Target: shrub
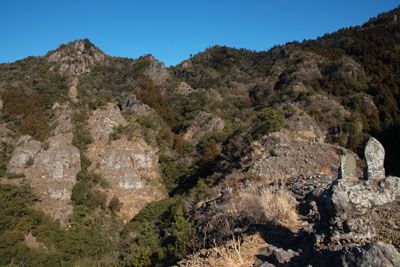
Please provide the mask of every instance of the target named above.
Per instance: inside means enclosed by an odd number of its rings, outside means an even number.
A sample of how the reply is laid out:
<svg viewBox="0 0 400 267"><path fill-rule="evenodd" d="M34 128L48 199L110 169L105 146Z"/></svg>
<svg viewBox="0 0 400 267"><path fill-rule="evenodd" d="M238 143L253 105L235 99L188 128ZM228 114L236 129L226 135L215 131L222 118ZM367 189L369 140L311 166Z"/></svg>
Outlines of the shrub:
<svg viewBox="0 0 400 267"><path fill-rule="evenodd" d="M125 129L123 125L116 125L118 126L114 126L113 131L110 135L110 140L117 140L121 138L125 130Z"/></svg>
<svg viewBox="0 0 400 267"><path fill-rule="evenodd" d="M168 127L162 127L159 132L156 139L159 145L172 146L172 145L174 141L174 135L170 128Z"/></svg>
<svg viewBox="0 0 400 267"><path fill-rule="evenodd" d="M24 178L25 176L26 175L22 173L6 172L4 175L5 177L9 179L13 179Z"/></svg>
<svg viewBox="0 0 400 267"><path fill-rule="evenodd" d="M29 167L33 165L34 161L35 160L31 157L26 161L25 166L25 167Z"/></svg>
<svg viewBox="0 0 400 267"><path fill-rule="evenodd" d="M158 114L162 117L165 122L172 127L176 124L178 120L177 115L166 103L162 95L161 90L157 85L156 86L150 78L142 74L139 79L140 87L141 87L140 91L136 93L136 97L144 103L156 110Z"/></svg>
<svg viewBox="0 0 400 267"><path fill-rule="evenodd" d="M113 215L114 213L115 216L116 212L120 211L121 207L122 209L122 204L119 200L117 196L113 196L113 197L110 202L108 206L108 207L112 213Z"/></svg>
<svg viewBox="0 0 400 267"><path fill-rule="evenodd" d="M71 199L75 206L81 206L87 209L88 212L92 212L97 208L105 209L106 198L106 194L98 190L93 189L94 186L98 184L102 184L103 178L98 174L85 171L80 171L77 176L77 182L74 186L72 190Z"/></svg>
<svg viewBox="0 0 400 267"><path fill-rule="evenodd" d="M184 163L177 163L175 159L171 157L163 155L160 155L159 160L159 164L163 180L163 183L168 192L170 192L174 190L182 181L186 176L190 175L191 171L191 170L187 164L183 162Z"/></svg>
<svg viewBox="0 0 400 267"><path fill-rule="evenodd" d="M6 143L3 143L3 141L0 145L0 177L5 175L7 170L7 166L9 159L11 155L12 150L12 146Z"/></svg>
<svg viewBox="0 0 400 267"><path fill-rule="evenodd" d="M193 149L192 145L189 142L185 141L181 135L175 135L174 138L174 143L173 147L176 152L177 152L178 156L184 156L185 154L190 153Z"/></svg>
<svg viewBox="0 0 400 267"><path fill-rule="evenodd" d="M261 134L265 134L278 131L284 126L284 117L281 111L274 108L268 107L261 110L261 111L258 115L257 119L259 120L257 122L258 126L257 131Z"/></svg>
<svg viewBox="0 0 400 267"><path fill-rule="evenodd" d="M202 141L199 145L199 150L200 156L199 163L200 165L206 167L204 168L211 166L217 156L219 156L221 152L221 147L219 143L213 138L206 138L206 139Z"/></svg>
<svg viewBox="0 0 400 267"><path fill-rule="evenodd" d="M179 200L168 198L157 202L150 203L143 209L126 225L121 235L124 240L122 243L126 245L121 256L122 261L121 265L134 266L157 266L160 264L168 266L172 265L183 256L187 255L196 242L194 235L194 228L192 223L188 221L184 214L182 206L178 204Z"/></svg>

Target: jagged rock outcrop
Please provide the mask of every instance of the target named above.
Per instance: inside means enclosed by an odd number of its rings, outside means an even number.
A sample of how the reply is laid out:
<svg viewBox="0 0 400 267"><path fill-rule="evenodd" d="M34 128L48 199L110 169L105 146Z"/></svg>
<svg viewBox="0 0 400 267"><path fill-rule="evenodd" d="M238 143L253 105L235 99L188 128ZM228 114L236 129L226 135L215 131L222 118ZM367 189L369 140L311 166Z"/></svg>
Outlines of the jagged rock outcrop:
<svg viewBox="0 0 400 267"><path fill-rule="evenodd" d="M194 92L194 90L190 85L185 82L180 82L178 86L176 87L175 92L179 93L177 94L187 95L193 92Z"/></svg>
<svg viewBox="0 0 400 267"><path fill-rule="evenodd" d="M334 145L318 142L314 138L315 134L307 136L302 134L285 131L270 134L253 143L251 147L247 150L242 160L243 169L247 169L248 172L261 177L267 181L281 180L285 180L291 177L297 177L301 175L306 176L321 174L327 175L331 177L337 177L339 165L339 158L340 148Z"/></svg>
<svg viewBox="0 0 400 267"><path fill-rule="evenodd" d="M29 136L22 136L17 143L7 168L9 172L19 173L23 173L33 190L40 198L40 202L37 203L38 208L42 210L56 219L60 219L61 223L66 225L70 214L72 210L71 197L71 192L76 180L76 176L80 169L80 154L78 149L72 145L73 136L71 132L67 134L61 134L51 137L42 144L41 142L34 140Z"/></svg>
<svg viewBox="0 0 400 267"><path fill-rule="evenodd" d="M225 122L220 118L209 113L201 111L191 122L190 125L183 136L185 140L194 144L198 144L201 139L204 136L208 133L215 131L220 133L225 127Z"/></svg>
<svg viewBox="0 0 400 267"><path fill-rule="evenodd" d="M121 101L119 101L118 106L121 111L124 112L128 111L132 112L135 116L140 117L146 116L155 111L147 105L136 99L135 95L131 95Z"/></svg>
<svg viewBox="0 0 400 267"><path fill-rule="evenodd" d="M161 85L171 76L169 72L164 63L156 60L153 56L149 56L149 62L150 60L149 66L145 69L144 74L150 78L156 85Z"/></svg>
<svg viewBox="0 0 400 267"><path fill-rule="evenodd" d="M103 109L95 110L90 117L88 123L89 130L94 140L89 146L87 150L87 155L91 162L90 170L100 173L109 184L111 186L106 190L109 200L115 195L123 205L118 215L122 220L126 221L130 219L143 208L146 204L163 198L165 193L160 182L160 177L158 167L158 157L155 151L140 136L136 136L129 140L124 137L117 140L109 140L109 136L116 125L127 125L127 123L116 106L109 105Z"/></svg>

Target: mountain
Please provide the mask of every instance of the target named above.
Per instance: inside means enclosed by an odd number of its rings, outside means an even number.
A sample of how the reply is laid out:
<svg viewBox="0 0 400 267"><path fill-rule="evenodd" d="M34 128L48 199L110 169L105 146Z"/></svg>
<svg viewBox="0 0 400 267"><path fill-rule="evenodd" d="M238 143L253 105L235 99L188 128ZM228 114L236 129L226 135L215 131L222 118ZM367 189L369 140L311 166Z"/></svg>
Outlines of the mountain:
<svg viewBox="0 0 400 267"><path fill-rule="evenodd" d="M399 148L400 120L400 8L375 17L363 25L344 29L317 39L290 43L259 52L222 46L213 46L173 67L167 67L150 54L134 59L108 56L87 39L73 41L41 56L0 65L0 265L55 266L256 266L365 266L399 266L400 188Z"/></svg>

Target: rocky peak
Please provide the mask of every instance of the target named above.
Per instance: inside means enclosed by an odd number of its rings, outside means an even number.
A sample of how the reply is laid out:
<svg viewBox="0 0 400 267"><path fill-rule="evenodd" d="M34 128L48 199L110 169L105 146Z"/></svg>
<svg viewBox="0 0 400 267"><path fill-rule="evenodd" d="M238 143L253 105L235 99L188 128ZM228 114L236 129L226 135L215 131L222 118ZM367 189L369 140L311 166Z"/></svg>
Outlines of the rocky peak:
<svg viewBox="0 0 400 267"><path fill-rule="evenodd" d="M47 60L51 62L55 62L60 64L59 71L63 74L68 74L71 76L78 76L84 73L90 72L92 66L97 63L102 62L106 56L104 52L99 49L87 39L78 40L62 45L57 49L50 52L46 55Z"/></svg>
<svg viewBox="0 0 400 267"><path fill-rule="evenodd" d="M148 63L148 65L144 72L144 74L150 78L156 85L162 85L165 81L171 77L171 76L167 68L163 62L156 60L154 56L150 55L146 55L144 58Z"/></svg>

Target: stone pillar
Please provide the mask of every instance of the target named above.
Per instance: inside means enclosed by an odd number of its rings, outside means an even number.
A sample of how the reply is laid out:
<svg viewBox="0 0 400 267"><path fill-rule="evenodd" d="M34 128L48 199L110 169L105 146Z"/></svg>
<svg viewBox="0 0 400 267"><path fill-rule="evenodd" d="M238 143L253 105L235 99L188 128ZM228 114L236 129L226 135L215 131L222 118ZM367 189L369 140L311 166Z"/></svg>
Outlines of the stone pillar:
<svg viewBox="0 0 400 267"><path fill-rule="evenodd" d="M385 153L384 147L382 145L379 141L372 137L371 137L368 142L365 149L365 157L367 165L367 171L368 179L384 179L385 177L384 161Z"/></svg>
<svg viewBox="0 0 400 267"><path fill-rule="evenodd" d="M341 156L340 169L340 178L343 179L350 179L352 180L357 178L356 169L356 157L350 152L346 152L345 154Z"/></svg>

